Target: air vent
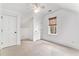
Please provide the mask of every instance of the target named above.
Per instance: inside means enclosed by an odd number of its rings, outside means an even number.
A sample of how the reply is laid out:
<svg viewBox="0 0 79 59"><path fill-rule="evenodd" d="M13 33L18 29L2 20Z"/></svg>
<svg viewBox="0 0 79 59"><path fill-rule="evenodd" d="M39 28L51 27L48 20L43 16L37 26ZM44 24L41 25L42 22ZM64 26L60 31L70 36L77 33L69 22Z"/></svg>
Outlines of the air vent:
<svg viewBox="0 0 79 59"><path fill-rule="evenodd" d="M53 10L48 10L48 12L51 12Z"/></svg>

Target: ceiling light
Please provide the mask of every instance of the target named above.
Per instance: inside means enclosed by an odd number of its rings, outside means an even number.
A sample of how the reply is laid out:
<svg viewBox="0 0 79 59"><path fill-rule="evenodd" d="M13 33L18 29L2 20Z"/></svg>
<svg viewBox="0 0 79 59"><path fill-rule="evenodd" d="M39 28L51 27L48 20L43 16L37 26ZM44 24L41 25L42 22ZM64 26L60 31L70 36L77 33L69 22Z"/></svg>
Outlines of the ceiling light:
<svg viewBox="0 0 79 59"><path fill-rule="evenodd" d="M37 13L41 10L39 9L35 9L34 12Z"/></svg>
<svg viewBox="0 0 79 59"><path fill-rule="evenodd" d="M40 12L40 10L45 8L45 6L43 6L39 3L33 3L32 6L33 11L36 13Z"/></svg>
<svg viewBox="0 0 79 59"><path fill-rule="evenodd" d="M34 12L37 13L40 11L40 4L36 3L34 3L32 4Z"/></svg>

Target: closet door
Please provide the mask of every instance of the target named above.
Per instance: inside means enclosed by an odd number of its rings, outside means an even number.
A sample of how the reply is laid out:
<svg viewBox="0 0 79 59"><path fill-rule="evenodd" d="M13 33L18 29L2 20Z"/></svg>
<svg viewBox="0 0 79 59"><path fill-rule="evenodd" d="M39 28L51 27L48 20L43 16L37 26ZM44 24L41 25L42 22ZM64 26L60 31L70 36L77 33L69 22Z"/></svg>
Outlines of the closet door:
<svg viewBox="0 0 79 59"><path fill-rule="evenodd" d="M3 37L3 43L2 47L4 48L5 47L16 45L17 34L16 27L17 29L16 22L16 17L12 16L3 16L2 24L3 28L3 35L2 33Z"/></svg>
<svg viewBox="0 0 79 59"><path fill-rule="evenodd" d="M1 33L2 35L1 30L1 26L2 28L1 23L2 16L0 14L0 50L1 48L1 40L2 39L1 36L2 38Z"/></svg>

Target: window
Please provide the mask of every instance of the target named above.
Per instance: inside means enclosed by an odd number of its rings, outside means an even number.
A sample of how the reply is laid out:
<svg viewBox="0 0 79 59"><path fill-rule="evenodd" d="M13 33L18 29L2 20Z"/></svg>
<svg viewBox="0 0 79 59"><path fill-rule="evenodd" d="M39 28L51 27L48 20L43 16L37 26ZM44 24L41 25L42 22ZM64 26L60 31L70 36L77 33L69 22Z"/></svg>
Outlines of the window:
<svg viewBox="0 0 79 59"><path fill-rule="evenodd" d="M50 34L56 34L56 32L57 28L56 30L57 24L57 17L56 16L54 17L49 18L49 30Z"/></svg>

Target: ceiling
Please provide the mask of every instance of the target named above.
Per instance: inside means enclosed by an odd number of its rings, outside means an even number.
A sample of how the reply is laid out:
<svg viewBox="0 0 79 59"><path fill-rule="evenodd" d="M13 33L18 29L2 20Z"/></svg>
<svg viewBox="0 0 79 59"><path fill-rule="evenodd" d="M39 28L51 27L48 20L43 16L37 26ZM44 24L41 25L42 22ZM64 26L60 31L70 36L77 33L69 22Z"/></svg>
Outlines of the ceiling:
<svg viewBox="0 0 79 59"><path fill-rule="evenodd" d="M67 9L71 10L75 12L79 12L79 3L59 3L56 5L58 5L63 8L66 9Z"/></svg>
<svg viewBox="0 0 79 59"><path fill-rule="evenodd" d="M2 6L3 8L15 11L21 13L22 15L26 15L26 16L34 14L33 13L33 12L32 8L31 3L3 3ZM45 6L45 8L41 10L44 11L46 13L47 13L49 9L54 10L58 8L62 8L74 11L75 12L79 12L79 4L77 3L41 3L41 6Z"/></svg>
<svg viewBox="0 0 79 59"><path fill-rule="evenodd" d="M28 3L3 3L2 6L2 8L14 11L21 13L23 15L27 15L32 14L32 10L30 4Z"/></svg>

